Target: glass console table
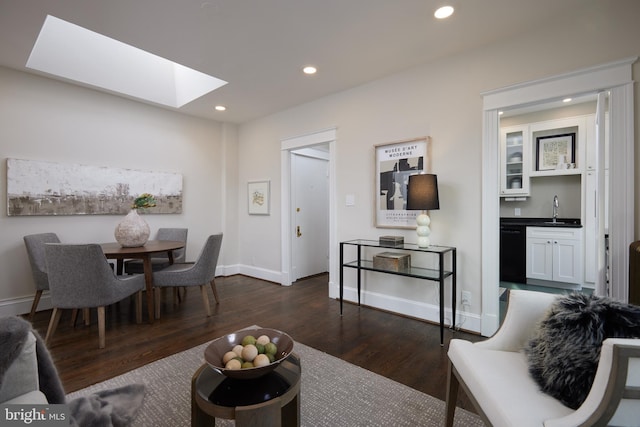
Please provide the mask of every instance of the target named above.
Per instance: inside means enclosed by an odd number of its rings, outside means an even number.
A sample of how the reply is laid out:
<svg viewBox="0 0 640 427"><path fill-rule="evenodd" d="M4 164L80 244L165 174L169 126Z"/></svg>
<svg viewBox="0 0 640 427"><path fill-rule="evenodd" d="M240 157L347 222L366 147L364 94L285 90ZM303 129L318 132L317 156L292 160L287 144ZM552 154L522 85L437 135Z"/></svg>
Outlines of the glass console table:
<svg viewBox="0 0 640 427"><path fill-rule="evenodd" d="M343 311L344 277L344 268L350 268L357 269L357 285L358 305L360 305L362 271L371 271L439 282L439 303L440 337L441 345L444 345L444 284L446 279L451 277L452 325L455 325L456 311L456 248L445 246L430 246L426 248L421 248L414 244L405 243L404 245L395 247L380 245L378 241L358 239L340 242L340 310L341 316ZM374 267L373 260L362 259L362 247L380 248L389 251L399 251L403 253L410 253L414 252L434 254L438 256L438 268L434 269L419 267L411 265L407 268L398 271L378 268ZM356 260L345 262L344 255L345 246L356 246L357 256ZM445 270L445 254L451 254L451 271Z"/></svg>

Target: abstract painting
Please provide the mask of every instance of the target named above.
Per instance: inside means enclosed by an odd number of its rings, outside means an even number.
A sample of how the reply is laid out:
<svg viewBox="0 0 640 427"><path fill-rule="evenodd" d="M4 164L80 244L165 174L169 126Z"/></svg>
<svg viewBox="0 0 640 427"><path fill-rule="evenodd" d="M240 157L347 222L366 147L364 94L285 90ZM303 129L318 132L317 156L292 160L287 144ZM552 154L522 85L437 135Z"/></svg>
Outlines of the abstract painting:
<svg viewBox="0 0 640 427"><path fill-rule="evenodd" d="M130 211L133 200L142 193L149 193L155 196L157 207L145 209L145 213L182 213L182 175L175 173L151 172L108 167L55 163L51 162L15 159L8 158L7 163L7 212L8 216L66 215L125 214Z"/></svg>

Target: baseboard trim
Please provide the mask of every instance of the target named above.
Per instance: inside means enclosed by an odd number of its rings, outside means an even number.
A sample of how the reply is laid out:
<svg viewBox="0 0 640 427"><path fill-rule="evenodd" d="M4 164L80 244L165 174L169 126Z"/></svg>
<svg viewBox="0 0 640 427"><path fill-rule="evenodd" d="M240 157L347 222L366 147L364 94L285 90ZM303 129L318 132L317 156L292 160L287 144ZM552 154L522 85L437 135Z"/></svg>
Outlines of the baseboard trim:
<svg viewBox="0 0 640 427"><path fill-rule="evenodd" d="M431 304L396 297L384 294L362 290L360 300L362 305L372 307L410 317L427 321L431 323L439 324L439 305ZM480 316L476 314L467 312L457 307L455 327L458 329L474 333L480 333ZM348 287L344 287L344 291L343 300L348 302L357 304L358 299L357 294L357 288ZM331 298L339 299L339 284L331 282L329 294ZM451 307L445 307L445 327L450 327L451 323L452 312Z"/></svg>
<svg viewBox="0 0 640 427"><path fill-rule="evenodd" d="M0 317L4 317L24 315L30 313L33 300L33 296L31 297L23 297L6 299L0 301ZM47 310L52 308L49 292L44 292L39 302L37 309L38 311Z"/></svg>
<svg viewBox="0 0 640 427"><path fill-rule="evenodd" d="M439 323L439 306L364 290L361 293L361 304L367 306L434 323ZM229 276L239 274L275 283L282 283L282 272L239 264L217 267L216 274L220 276ZM22 297L0 300L0 317L22 315L30 312L33 297ZM481 321L479 315L456 309L456 328L479 333ZM357 303L357 288L344 287L344 300L353 303ZM38 306L38 311L51 309L50 295L45 291ZM328 296L335 299L339 298L339 283L329 282ZM450 327L452 313L450 307L445 307L445 326Z"/></svg>

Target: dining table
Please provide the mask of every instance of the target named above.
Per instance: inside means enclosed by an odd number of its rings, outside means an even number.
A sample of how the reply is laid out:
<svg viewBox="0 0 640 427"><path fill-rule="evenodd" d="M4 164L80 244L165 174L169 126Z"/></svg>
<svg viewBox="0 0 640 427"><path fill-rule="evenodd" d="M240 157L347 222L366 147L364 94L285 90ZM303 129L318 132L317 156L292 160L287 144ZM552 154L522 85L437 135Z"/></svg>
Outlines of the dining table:
<svg viewBox="0 0 640 427"><path fill-rule="evenodd" d="M143 263L143 268L145 279L146 296L149 316L149 323L154 323L154 300L153 271L151 259L152 255L160 253L166 253L168 257L170 264L174 263L173 251L185 247L186 243L181 241L153 240L149 240L143 246L137 247L122 247L120 243L114 242L102 243L101 246L106 258L116 260L116 273L120 276L123 272L124 259L141 259Z"/></svg>

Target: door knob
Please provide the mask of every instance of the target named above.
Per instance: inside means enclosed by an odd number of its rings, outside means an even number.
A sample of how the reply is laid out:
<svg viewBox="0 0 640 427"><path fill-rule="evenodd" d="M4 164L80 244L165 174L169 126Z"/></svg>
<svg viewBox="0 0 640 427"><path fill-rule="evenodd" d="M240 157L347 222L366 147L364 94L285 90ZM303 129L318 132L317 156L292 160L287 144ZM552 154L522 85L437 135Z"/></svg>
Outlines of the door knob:
<svg viewBox="0 0 640 427"><path fill-rule="evenodd" d="M300 226L297 226L296 231L297 237L301 237L302 235L301 231L300 230Z"/></svg>

